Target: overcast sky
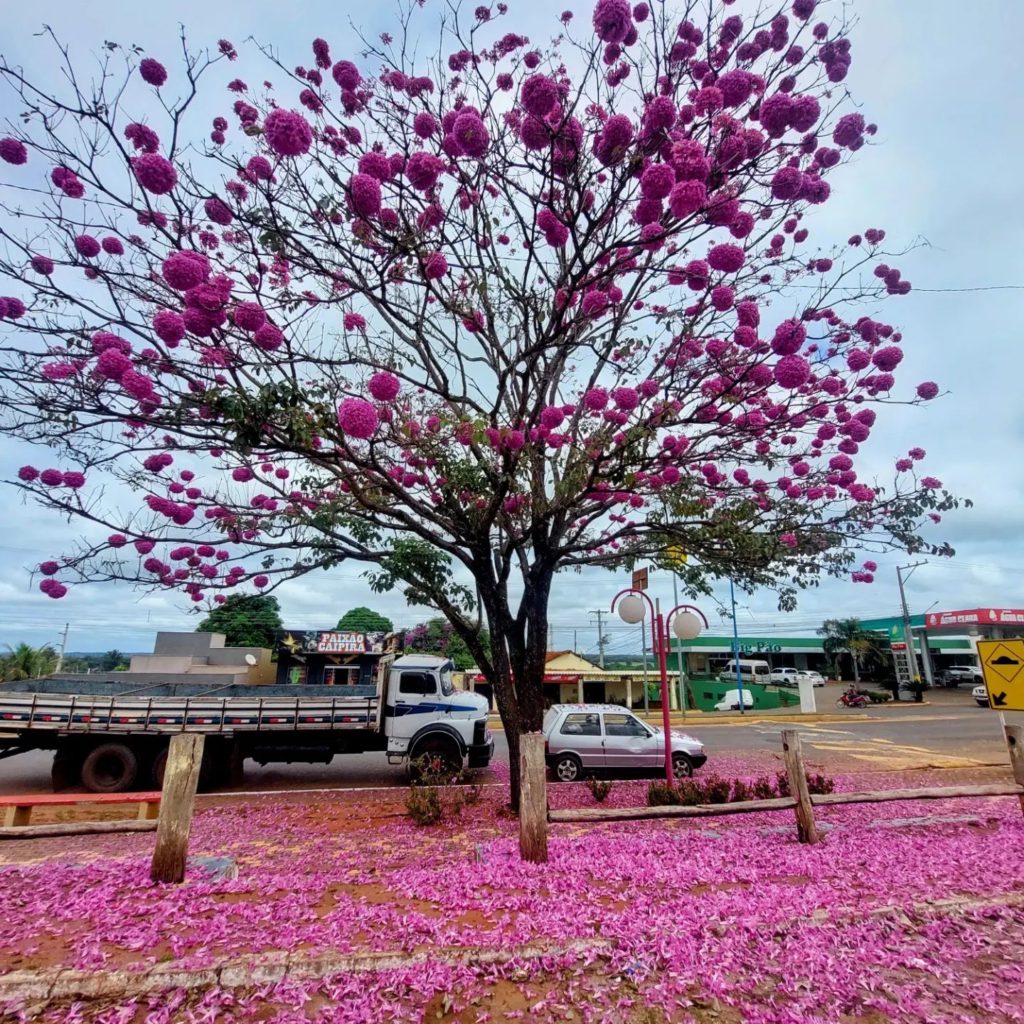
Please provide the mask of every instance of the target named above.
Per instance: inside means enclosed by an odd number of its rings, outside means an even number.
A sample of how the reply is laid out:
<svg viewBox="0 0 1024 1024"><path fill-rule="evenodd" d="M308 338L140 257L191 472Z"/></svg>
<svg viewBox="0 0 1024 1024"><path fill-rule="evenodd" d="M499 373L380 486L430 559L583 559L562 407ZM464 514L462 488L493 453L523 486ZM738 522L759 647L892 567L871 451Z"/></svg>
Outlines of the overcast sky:
<svg viewBox="0 0 1024 1024"><path fill-rule="evenodd" d="M955 492L975 500L973 510L950 514L932 536L953 543L958 557L919 568L907 588L912 610L1024 606L1024 542L1020 537L1024 491L1024 360L1020 335L1024 321L1024 271L1019 256L1024 138L1020 126L1019 40L1024 30L1024 3L982 0L968 7L959 0L850 0L857 18L849 86L868 120L880 124L874 143L831 179L833 198L810 216L815 238L824 245L871 226L886 228L889 244L924 243L897 264L915 288L909 296L893 299L884 314L904 332L906 356L899 377L905 391L930 378L951 392L924 408L885 408L865 452L872 462L887 464L916 444L928 449L927 469ZM1 47L7 58L38 70L53 56L33 34L49 23L85 62L105 38L139 46L171 61L180 21L195 44L229 37L242 51L238 68L257 78L258 56L242 44L247 36L273 43L290 64L309 63L311 38L323 34L339 57L350 18L371 37L392 26L391 5L306 0L301 4L183 0L170 4L36 0L6 6ZM125 585L78 587L58 602L29 586L28 568L71 547L77 528L22 502L15 490L0 490L0 644L55 642L65 623L70 623L69 650L148 650L156 629L194 629L184 596L140 593ZM888 615L898 611L895 567L910 559L882 556L873 586L832 581L803 596L797 613L781 615L770 592L739 596L739 627L745 635L811 632L824 617ZM354 565L278 589L287 624L329 628L348 607L367 603L409 626L429 616L427 609L406 607L400 595L373 596ZM596 637L587 611L606 607L627 577L591 570L562 578L554 591L551 615L555 646L593 650ZM554 33L558 5L510 0L509 27L540 40ZM0 479L9 478L28 457L8 443L0 453ZM652 594L671 602L671 580L666 574L652 574ZM614 633L611 650L637 649L635 630ZM718 607L705 603L715 632L727 628ZM592 4L571 5L580 19L588 18ZM18 113L0 106L4 118Z"/></svg>

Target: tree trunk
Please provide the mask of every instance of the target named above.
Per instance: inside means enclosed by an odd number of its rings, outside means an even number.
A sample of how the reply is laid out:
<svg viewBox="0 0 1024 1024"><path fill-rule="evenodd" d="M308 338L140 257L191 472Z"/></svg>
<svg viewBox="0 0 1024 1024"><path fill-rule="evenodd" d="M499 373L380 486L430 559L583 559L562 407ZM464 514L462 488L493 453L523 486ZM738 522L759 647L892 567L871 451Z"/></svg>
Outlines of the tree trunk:
<svg viewBox="0 0 1024 1024"><path fill-rule="evenodd" d="M521 786L519 737L525 733L542 731L544 713L543 681L547 649L547 612L553 569L537 563L527 579L518 617L511 616L503 583L483 576L489 567L477 575L478 591L486 613L492 640L491 672L485 673L493 688L509 749L510 769L510 806L513 811L519 812Z"/></svg>

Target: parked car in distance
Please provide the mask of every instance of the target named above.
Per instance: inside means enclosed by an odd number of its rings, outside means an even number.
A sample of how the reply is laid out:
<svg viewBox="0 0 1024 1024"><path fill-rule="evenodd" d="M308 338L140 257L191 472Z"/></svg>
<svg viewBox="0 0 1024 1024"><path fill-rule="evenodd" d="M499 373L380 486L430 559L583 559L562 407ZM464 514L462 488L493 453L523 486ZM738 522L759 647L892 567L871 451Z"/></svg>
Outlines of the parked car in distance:
<svg viewBox="0 0 1024 1024"><path fill-rule="evenodd" d="M948 688L954 688L965 682L982 685L982 676L980 670L972 666L962 665L964 666L951 666L939 672L936 677L938 683Z"/></svg>
<svg viewBox="0 0 1024 1024"><path fill-rule="evenodd" d="M736 710L740 710L740 692L737 688L726 692L722 700L715 705L715 710L719 711ZM754 701L752 693L749 690L743 689L743 705L744 709L753 707Z"/></svg>
<svg viewBox="0 0 1024 1024"><path fill-rule="evenodd" d="M543 725L547 763L557 781L576 782L586 774L644 774L655 775L664 770L665 752L663 731L640 720L627 709L617 705L587 704L554 705L546 712ZM707 752L700 741L684 733L672 730L670 734L673 766L677 778L689 776L707 761Z"/></svg>
<svg viewBox="0 0 1024 1024"><path fill-rule="evenodd" d="M797 679L798 671L795 667L772 668L770 675L770 679L771 683L781 686L794 687L798 686Z"/></svg>
<svg viewBox="0 0 1024 1024"><path fill-rule="evenodd" d="M990 706L986 687L983 685L975 686L972 691L972 696L978 705L986 708Z"/></svg>
<svg viewBox="0 0 1024 1024"><path fill-rule="evenodd" d="M825 684L825 680L821 673L814 670L802 670L797 673L797 684L802 680L807 680L811 682L814 687L823 687Z"/></svg>

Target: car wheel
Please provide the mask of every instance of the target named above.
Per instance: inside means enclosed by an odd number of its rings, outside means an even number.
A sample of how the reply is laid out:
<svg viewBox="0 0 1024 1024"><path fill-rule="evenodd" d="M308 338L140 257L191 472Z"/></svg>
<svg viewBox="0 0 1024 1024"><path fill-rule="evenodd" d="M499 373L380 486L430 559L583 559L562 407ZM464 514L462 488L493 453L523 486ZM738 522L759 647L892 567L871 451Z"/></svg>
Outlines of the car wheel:
<svg viewBox="0 0 1024 1024"><path fill-rule="evenodd" d="M694 771L694 767L692 761L686 754L678 752L674 752L672 756L672 767L674 777L678 779L692 777Z"/></svg>
<svg viewBox="0 0 1024 1024"><path fill-rule="evenodd" d="M557 757L553 764L553 773L556 780L560 782L574 782L579 780L582 775L582 764L579 758L573 754L564 754Z"/></svg>

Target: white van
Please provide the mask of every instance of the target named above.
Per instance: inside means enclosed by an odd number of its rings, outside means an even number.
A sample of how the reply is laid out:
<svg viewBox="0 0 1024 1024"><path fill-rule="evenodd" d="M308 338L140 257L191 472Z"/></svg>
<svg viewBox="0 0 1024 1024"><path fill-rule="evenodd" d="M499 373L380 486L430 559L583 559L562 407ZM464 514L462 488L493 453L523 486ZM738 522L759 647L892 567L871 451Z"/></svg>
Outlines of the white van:
<svg viewBox="0 0 1024 1024"><path fill-rule="evenodd" d="M746 660L742 659L738 661L729 661L719 674L718 679L722 682L735 682L737 678L737 665L739 670L739 677L742 683L747 685L751 683L768 684L771 679L771 670L768 662L761 660Z"/></svg>

